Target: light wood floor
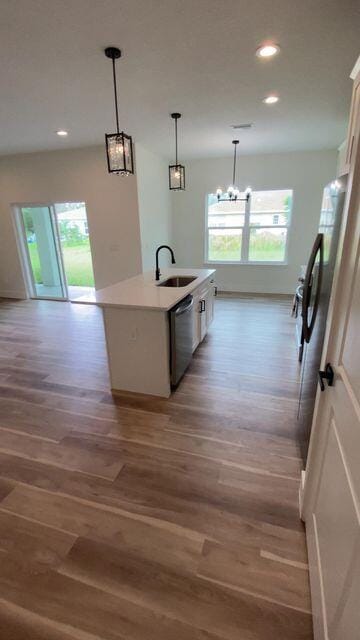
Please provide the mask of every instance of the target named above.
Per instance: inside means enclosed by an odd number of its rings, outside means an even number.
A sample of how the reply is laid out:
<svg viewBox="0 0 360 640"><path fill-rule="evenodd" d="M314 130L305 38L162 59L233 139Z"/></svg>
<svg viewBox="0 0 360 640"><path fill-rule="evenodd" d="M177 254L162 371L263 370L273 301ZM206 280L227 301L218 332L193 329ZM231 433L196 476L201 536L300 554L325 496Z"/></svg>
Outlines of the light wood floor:
<svg viewBox="0 0 360 640"><path fill-rule="evenodd" d="M305 535L298 514L298 486L301 464L295 438L295 423L298 370L290 307L287 300L230 298L216 300L216 319L205 342L198 348L189 371L170 401L124 394L115 401L108 391L109 386L101 314L96 308L44 301L0 303L0 638L6 640L311 640L312 634Z"/></svg>

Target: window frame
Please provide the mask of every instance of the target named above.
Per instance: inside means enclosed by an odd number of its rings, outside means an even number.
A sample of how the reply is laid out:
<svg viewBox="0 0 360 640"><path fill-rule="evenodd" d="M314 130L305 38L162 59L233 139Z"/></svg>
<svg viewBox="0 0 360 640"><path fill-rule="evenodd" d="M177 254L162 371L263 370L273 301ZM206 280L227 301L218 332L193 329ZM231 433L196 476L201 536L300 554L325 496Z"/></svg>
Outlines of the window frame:
<svg viewBox="0 0 360 640"><path fill-rule="evenodd" d="M261 189L251 192L255 194L258 191L291 191L292 197L292 205L289 213L287 225L268 225L250 226L251 202L251 198L245 203L244 222L244 226L225 227L228 229L242 231L241 245L241 255L240 260L231 260L227 261L221 260L211 260L209 257L209 231L212 229L220 229L223 227L210 227L208 224L209 213L208 215L208 200L210 193L206 194L205 201L205 238L204 247L205 251L204 262L205 265L229 265L281 266L288 266L288 254L289 240L292 218L292 214L294 198L294 193L293 189L287 188L278 189ZM250 229L259 229L274 228L287 230L285 247L284 260L280 261L259 261L249 260L250 240ZM262 215L268 212L253 212ZM284 213L278 210L277 214Z"/></svg>

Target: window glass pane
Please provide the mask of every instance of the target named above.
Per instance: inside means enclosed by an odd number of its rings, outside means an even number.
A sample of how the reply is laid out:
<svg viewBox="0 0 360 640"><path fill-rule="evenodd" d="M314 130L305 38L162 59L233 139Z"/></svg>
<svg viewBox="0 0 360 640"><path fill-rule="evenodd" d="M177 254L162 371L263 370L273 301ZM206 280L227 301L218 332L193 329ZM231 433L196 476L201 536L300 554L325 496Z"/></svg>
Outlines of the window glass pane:
<svg viewBox="0 0 360 640"><path fill-rule="evenodd" d="M262 261L266 262L277 261L284 261L285 257L285 253L287 229L264 228L260 229L255 228L251 228L250 231L249 256L249 261Z"/></svg>
<svg viewBox="0 0 360 640"><path fill-rule="evenodd" d="M208 199L208 215L217 214L237 214L245 212L245 201L222 201L218 202L217 197L212 194L209 194ZM240 197L244 197L244 194L240 194Z"/></svg>
<svg viewBox="0 0 360 640"><path fill-rule="evenodd" d="M323 196L321 213L320 220L320 225L334 225L335 221L335 212L336 198L329 188L325 188Z"/></svg>
<svg viewBox="0 0 360 640"><path fill-rule="evenodd" d="M216 215L209 215L208 222L208 227L240 227L244 225L244 218L245 218L244 214L218 214Z"/></svg>
<svg viewBox="0 0 360 640"><path fill-rule="evenodd" d="M325 225L329 225L333 226L335 222L335 211L330 209L328 210L323 210L321 211L320 220L320 225L325 226Z"/></svg>
<svg viewBox="0 0 360 640"><path fill-rule="evenodd" d="M293 191L288 188L268 191L256 191L252 193L249 202L243 201L218 201L216 194L208 194L207 224L208 242L208 259L216 261L241 262L242 257L247 262L283 262L285 258L287 237L287 229L290 225ZM246 197L243 192L240 197Z"/></svg>
<svg viewBox="0 0 360 640"><path fill-rule="evenodd" d="M94 278L86 209L85 202L55 203L55 207L60 235L64 265L68 285L75 287L94 287Z"/></svg>
<svg viewBox="0 0 360 640"><path fill-rule="evenodd" d="M239 261L241 257L242 230L222 229L216 229L214 230L209 230L208 243L208 260L229 261Z"/></svg>
<svg viewBox="0 0 360 640"><path fill-rule="evenodd" d="M323 239L323 251L324 263L328 263L330 255L330 253L332 238L334 234L334 227L333 225L329 225L324 227L319 227L319 232L323 233L324 234Z"/></svg>
<svg viewBox="0 0 360 640"><path fill-rule="evenodd" d="M265 213L259 213L255 212L250 214L250 226L284 226L288 225L288 212L283 212L271 213L273 212Z"/></svg>
<svg viewBox="0 0 360 640"><path fill-rule="evenodd" d="M30 266L32 272L35 289L34 294L39 297L54 298L65 299L65 293L62 280L59 257L57 249L54 227L51 216L51 212L48 206L22 207L21 209L24 223L25 237L27 244Z"/></svg>
<svg viewBox="0 0 360 640"><path fill-rule="evenodd" d="M251 212L260 212L274 214L282 212L286 213L291 210L292 202L292 190L276 190L272 191L254 191L251 196Z"/></svg>

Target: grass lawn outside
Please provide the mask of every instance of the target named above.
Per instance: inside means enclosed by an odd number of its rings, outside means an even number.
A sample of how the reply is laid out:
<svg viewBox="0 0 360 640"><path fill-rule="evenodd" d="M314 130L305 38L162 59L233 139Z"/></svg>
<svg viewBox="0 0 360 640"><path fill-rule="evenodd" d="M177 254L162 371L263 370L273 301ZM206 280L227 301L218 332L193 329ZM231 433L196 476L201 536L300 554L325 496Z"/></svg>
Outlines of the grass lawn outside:
<svg viewBox="0 0 360 640"><path fill-rule="evenodd" d="M254 247L250 245L250 260L255 261L271 262L272 261L276 262L280 262L284 261L285 246L274 243L273 245L256 247L256 243Z"/></svg>
<svg viewBox="0 0 360 640"><path fill-rule="evenodd" d="M249 261L258 262L282 262L285 258L285 252L286 238L279 235L275 236L269 233L263 233L258 235L254 234L250 236L249 253ZM225 262L236 262L241 260L241 235L222 235L218 234L209 236L209 260Z"/></svg>
<svg viewBox="0 0 360 640"><path fill-rule="evenodd" d="M73 286L81 286L94 287L94 280L89 240L86 240L77 245L67 246L66 242L62 243L62 248L67 284ZM42 284L41 266L36 242L32 243L28 243L30 258L35 281L36 284Z"/></svg>

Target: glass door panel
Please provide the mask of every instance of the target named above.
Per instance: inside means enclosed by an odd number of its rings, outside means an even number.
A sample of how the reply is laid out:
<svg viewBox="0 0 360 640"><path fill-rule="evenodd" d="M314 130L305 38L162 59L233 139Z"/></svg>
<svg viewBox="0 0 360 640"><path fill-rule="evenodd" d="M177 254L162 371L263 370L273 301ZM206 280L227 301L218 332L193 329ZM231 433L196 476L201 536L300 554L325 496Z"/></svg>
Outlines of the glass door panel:
<svg viewBox="0 0 360 640"><path fill-rule="evenodd" d="M28 257L28 265L33 288L33 297L42 298L67 299L67 293L61 263L59 257L56 232L51 210L49 206L30 206L28 207L21 207L21 212L23 224L24 236Z"/></svg>
<svg viewBox="0 0 360 640"><path fill-rule="evenodd" d="M83 295L88 295L94 291L94 279L92 259L88 226L87 217L86 206L84 202L65 202L63 203L56 203L54 206L58 228L61 247L61 252L70 300L73 300Z"/></svg>

